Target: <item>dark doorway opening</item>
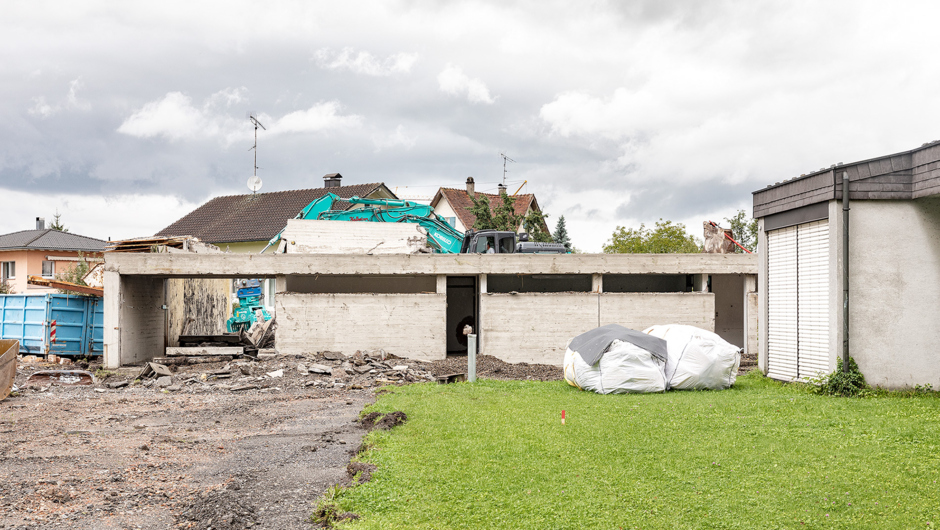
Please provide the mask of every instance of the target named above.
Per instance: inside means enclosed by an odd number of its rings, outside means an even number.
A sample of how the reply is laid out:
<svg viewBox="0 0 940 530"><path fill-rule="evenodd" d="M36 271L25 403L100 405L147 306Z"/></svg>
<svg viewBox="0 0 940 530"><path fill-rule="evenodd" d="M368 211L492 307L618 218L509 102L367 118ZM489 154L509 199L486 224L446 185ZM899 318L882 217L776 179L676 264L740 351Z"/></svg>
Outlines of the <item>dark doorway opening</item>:
<svg viewBox="0 0 940 530"><path fill-rule="evenodd" d="M447 281L447 289L446 293L447 301L446 317L447 335L447 354L467 354L467 337L463 333L464 326L468 325L472 327L474 333L478 333L477 312L477 278L473 276L448 276Z"/></svg>

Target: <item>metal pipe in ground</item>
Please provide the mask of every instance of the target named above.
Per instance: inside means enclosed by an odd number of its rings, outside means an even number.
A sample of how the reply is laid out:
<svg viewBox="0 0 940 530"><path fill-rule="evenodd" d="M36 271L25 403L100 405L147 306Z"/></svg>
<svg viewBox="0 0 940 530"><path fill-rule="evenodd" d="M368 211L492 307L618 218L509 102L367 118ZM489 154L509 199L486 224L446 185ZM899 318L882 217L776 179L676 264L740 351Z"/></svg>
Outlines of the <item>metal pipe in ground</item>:
<svg viewBox="0 0 940 530"><path fill-rule="evenodd" d="M468 382L476 382L476 365L477 343L477 334L468 334Z"/></svg>

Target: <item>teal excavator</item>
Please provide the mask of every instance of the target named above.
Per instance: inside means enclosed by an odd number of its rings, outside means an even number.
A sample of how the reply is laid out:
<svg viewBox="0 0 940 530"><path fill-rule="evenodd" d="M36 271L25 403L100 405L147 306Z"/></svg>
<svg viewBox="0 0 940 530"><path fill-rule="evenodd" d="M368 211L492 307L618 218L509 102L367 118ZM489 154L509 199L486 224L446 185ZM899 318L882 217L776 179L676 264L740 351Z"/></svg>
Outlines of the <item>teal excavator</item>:
<svg viewBox="0 0 940 530"><path fill-rule="evenodd" d="M450 225L429 206L402 200L384 199L368 199L357 197L342 199L333 193L329 193L313 201L297 214L296 219L407 223L418 224L427 232L428 245L437 253L453 254L462 253L567 253L564 245L556 243L543 243L529 242L526 234L521 234L518 243L516 232L491 230L469 231L463 234ZM334 206L339 200L364 207L348 210L333 210ZM283 230L271 240L261 253L265 252L270 246L277 246L282 237Z"/></svg>

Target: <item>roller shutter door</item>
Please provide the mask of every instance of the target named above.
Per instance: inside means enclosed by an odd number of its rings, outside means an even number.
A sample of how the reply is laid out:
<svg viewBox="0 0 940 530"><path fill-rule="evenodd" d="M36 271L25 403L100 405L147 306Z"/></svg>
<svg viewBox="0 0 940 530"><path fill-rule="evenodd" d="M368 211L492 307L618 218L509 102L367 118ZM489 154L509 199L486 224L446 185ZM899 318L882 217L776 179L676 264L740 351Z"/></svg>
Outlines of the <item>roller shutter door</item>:
<svg viewBox="0 0 940 530"><path fill-rule="evenodd" d="M797 227L789 227L767 232L768 244L768 376L780 380L793 380L798 377L797 326L798 322L797 243Z"/></svg>
<svg viewBox="0 0 940 530"><path fill-rule="evenodd" d="M798 225L798 337L799 355L798 378L805 379L829 372L829 317L828 313L829 293L829 229L828 220Z"/></svg>
<svg viewBox="0 0 940 530"><path fill-rule="evenodd" d="M768 376L782 380L802 380L829 372L829 230L828 219L768 232Z"/></svg>

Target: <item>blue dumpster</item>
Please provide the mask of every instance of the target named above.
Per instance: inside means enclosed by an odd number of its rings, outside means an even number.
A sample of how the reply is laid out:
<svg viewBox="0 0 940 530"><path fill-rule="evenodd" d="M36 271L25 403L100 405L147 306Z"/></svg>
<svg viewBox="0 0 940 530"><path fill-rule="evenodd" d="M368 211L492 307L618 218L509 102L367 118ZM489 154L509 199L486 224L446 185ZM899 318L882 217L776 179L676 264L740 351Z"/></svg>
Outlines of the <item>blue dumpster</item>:
<svg viewBox="0 0 940 530"><path fill-rule="evenodd" d="M101 355L103 351L103 301L101 297L92 297L63 294L15 294L0 296L0 339L14 339L20 342L19 353L39 355L50 354L72 356ZM50 333L53 320L56 324L55 341L51 340Z"/></svg>

